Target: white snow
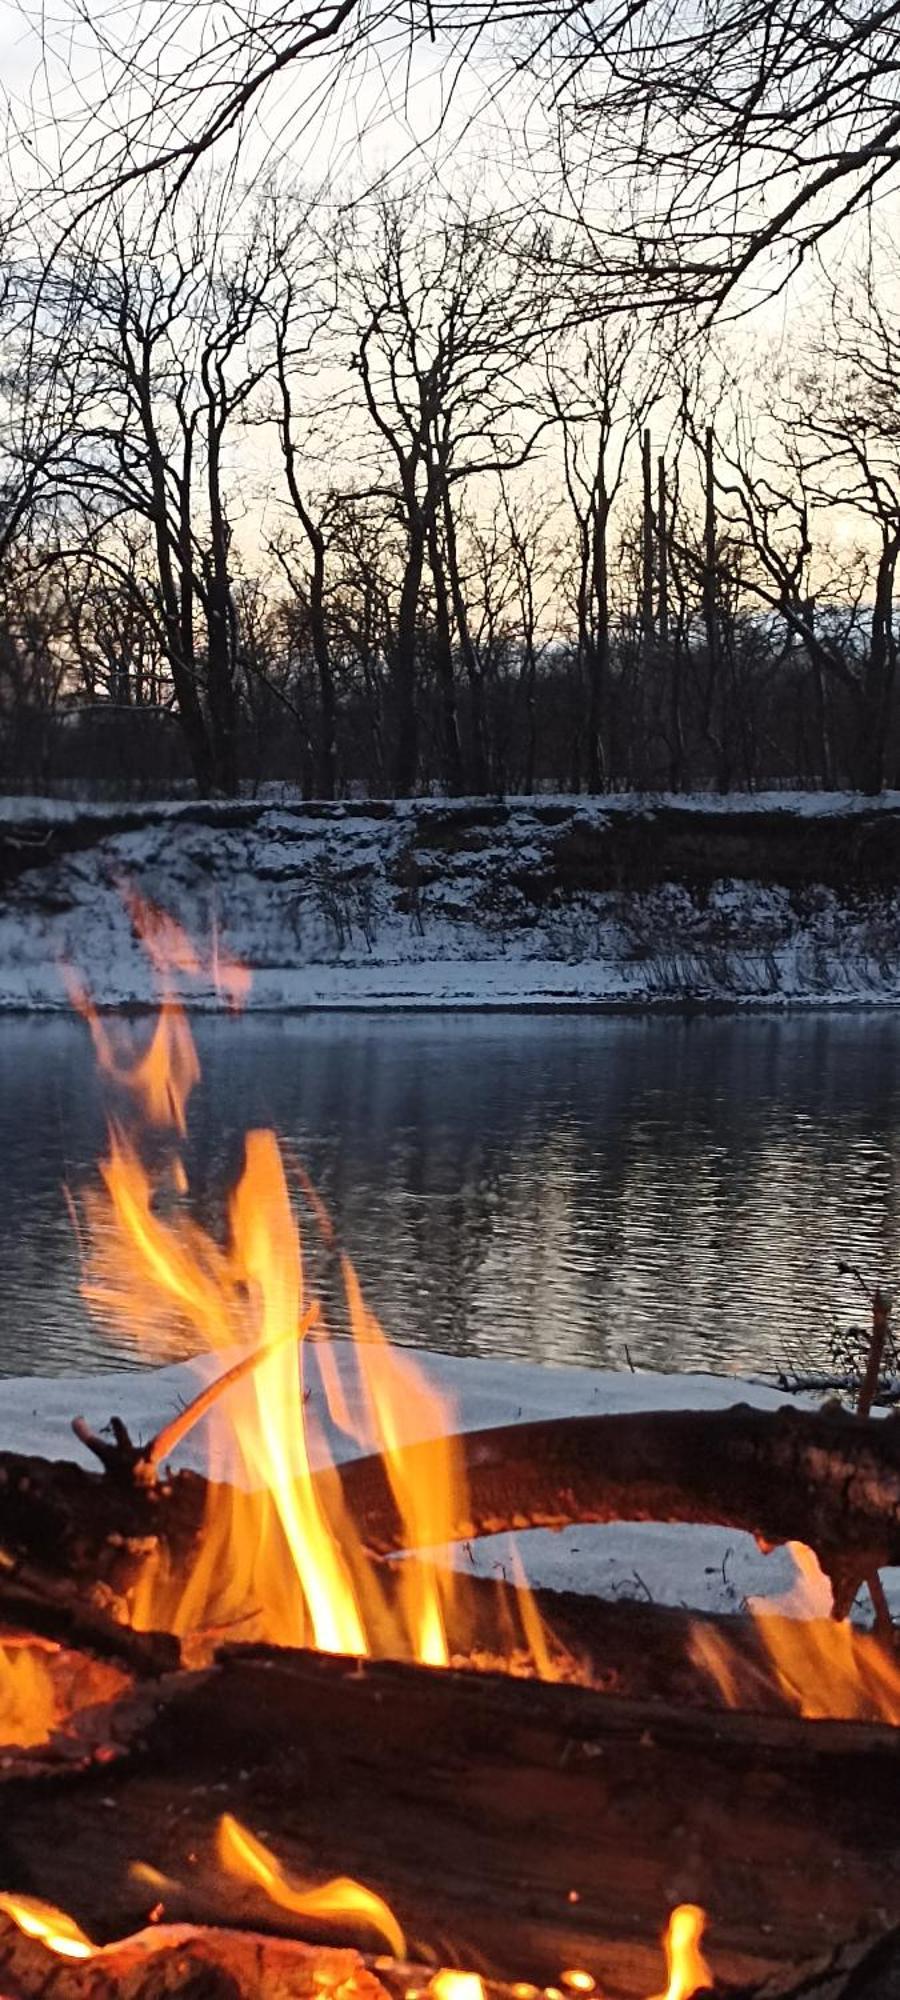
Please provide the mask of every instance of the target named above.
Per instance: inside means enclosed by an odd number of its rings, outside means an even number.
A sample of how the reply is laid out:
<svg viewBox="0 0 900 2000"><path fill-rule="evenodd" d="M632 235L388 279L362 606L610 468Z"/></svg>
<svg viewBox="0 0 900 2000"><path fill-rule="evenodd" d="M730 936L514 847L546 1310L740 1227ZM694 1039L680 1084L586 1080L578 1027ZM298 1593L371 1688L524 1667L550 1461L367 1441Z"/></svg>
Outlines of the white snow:
<svg viewBox="0 0 900 2000"><path fill-rule="evenodd" d="M515 1539L529 1581L539 1586L606 1597L637 1596L714 1613L739 1609L747 1596L781 1596L795 1579L793 1562L783 1549L764 1556L749 1535L710 1528L628 1523L525 1533ZM442 1391L460 1431L547 1417L656 1408L718 1409L739 1402L775 1409L787 1400L782 1392L739 1378L695 1374L623 1373L529 1362L476 1360L414 1351L427 1382ZM123 1419L135 1440L147 1440L196 1393L198 1384L227 1364L227 1355L157 1368L146 1367L128 1372L13 1379L0 1383L0 1448L97 1465L71 1433L71 1417L82 1414L99 1431L114 1413ZM511 1573L510 1537L501 1536L441 1553L442 1558L482 1574ZM348 1457L358 1448L329 1422L317 1369L310 1370L310 1411L335 1458ZM204 1467L202 1430L197 1428L174 1457L173 1464ZM889 1596L900 1605L900 1571L884 1573ZM407 1417L402 1436L409 1442L426 1432Z"/></svg>
<svg viewBox="0 0 900 2000"><path fill-rule="evenodd" d="M900 793L862 802L850 794L782 793L754 796L511 800L500 806L471 801L472 825L458 819L465 802L312 807L272 802L90 806L55 800L0 801L0 838L8 866L0 914L0 1008L49 1009L69 1004L60 968L66 961L87 972L99 1006L150 1004L152 981L117 886L125 879L170 910L201 941L218 925L225 945L253 971L250 1006L261 1009L622 1006L690 999L735 1004L896 1004L900 997L900 895L889 890L846 904L827 887L792 893L786 886L723 878L701 897L678 883L660 882L641 892L557 887L558 844L603 831L618 814L648 822L662 809L680 816L763 815L847 823L900 810ZM220 1004L210 966L184 983L184 998L196 1009Z"/></svg>

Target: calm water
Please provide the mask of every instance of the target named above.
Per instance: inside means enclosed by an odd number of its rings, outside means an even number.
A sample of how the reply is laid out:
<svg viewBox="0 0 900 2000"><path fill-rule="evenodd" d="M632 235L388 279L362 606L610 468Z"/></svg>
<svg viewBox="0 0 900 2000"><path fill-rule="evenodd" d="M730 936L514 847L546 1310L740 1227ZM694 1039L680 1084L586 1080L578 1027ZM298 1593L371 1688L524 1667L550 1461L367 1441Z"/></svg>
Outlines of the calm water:
<svg viewBox="0 0 900 2000"><path fill-rule="evenodd" d="M882 1276L900 1275L900 1020L861 1015L731 1018L424 1017L211 1021L196 1028L205 1078L192 1103L190 1165L201 1214L218 1223L246 1127L274 1124L324 1194L383 1325L399 1340L462 1352L627 1366L626 1346L637 1363L729 1369L771 1365L789 1354L823 1355L831 1325L860 1316L851 1288L834 1271L841 1255ZM2 1159L0 1373L49 1372L129 1361L135 1351L95 1325L78 1295L78 1255L62 1189L91 1182L103 1140L103 1107L86 1032L75 1020L0 1022L0 1155Z"/></svg>

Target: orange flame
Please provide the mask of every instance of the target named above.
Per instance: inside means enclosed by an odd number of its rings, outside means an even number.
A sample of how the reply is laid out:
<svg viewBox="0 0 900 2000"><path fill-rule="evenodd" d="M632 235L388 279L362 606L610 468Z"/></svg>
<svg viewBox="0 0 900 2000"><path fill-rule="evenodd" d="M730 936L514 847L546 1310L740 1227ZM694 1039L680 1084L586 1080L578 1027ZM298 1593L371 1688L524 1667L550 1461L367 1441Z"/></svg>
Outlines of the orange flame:
<svg viewBox="0 0 900 2000"><path fill-rule="evenodd" d="M65 975L72 1004L89 1024L99 1068L116 1087L133 1091L147 1120L153 1125L185 1132L187 1100L201 1073L184 1012L171 995L164 997L150 1043L142 1055L129 1063L121 1056L86 987L67 969Z"/></svg>
<svg viewBox="0 0 900 2000"><path fill-rule="evenodd" d="M773 1682L786 1705L807 1719L878 1719L894 1724L900 1723L900 1666L873 1635L856 1630L848 1619L837 1621L827 1615L832 1603L832 1590L813 1551L800 1542L786 1544L797 1570L792 1588L778 1600L751 1599L748 1604ZM691 1636L690 1657L712 1678L728 1708L749 1704L772 1685L766 1673L741 1657L734 1646L709 1629L695 1626Z"/></svg>
<svg viewBox="0 0 900 2000"><path fill-rule="evenodd" d="M219 1857L227 1872L240 1879L254 1882L263 1888L274 1903L290 1913L319 1922L343 1921L350 1929L364 1928L375 1932L384 1940L395 1957L405 1958L406 1946L403 1931L387 1903L374 1892L350 1878L340 1876L315 1889L302 1889L290 1881L274 1854L231 1815L224 1815L219 1823L217 1845Z"/></svg>
<svg viewBox="0 0 900 2000"><path fill-rule="evenodd" d="M46 1650L33 1643L8 1643L0 1645L0 1747L33 1748L46 1742L58 1721L58 1706L54 1684L47 1665Z"/></svg>
<svg viewBox="0 0 900 2000"><path fill-rule="evenodd" d="M389 1588L368 1556L345 1507L335 1468L312 1468L321 1443L303 1397L304 1334L318 1310L317 1300L306 1306L303 1259L278 1142L270 1131L248 1133L242 1173L230 1202L228 1239L223 1247L170 1199L187 1191L181 1158L151 1174L134 1137L113 1121L99 1189L84 1197L87 1247L83 1289L94 1310L138 1339L188 1336L209 1354L237 1348L255 1365L227 1367L207 1415L214 1469L224 1483L208 1489L208 1513L196 1558L187 1574L171 1574L165 1552L152 1555L138 1583L132 1608L133 1622L197 1636L235 1627L272 1641L358 1655L409 1655L428 1665L447 1666L460 1578L436 1559L468 1510L463 1463L448 1407L412 1360L391 1348L363 1296L351 1262L341 1258L358 1396L348 1398L336 1351L325 1339L317 1348L330 1415L366 1449L379 1452L416 1562L394 1564ZM187 1021L167 985L173 971L195 972L202 959L178 923L128 889L126 903L163 989L162 1013L152 1044L140 1061L128 1064L112 1049L107 1032L79 988L73 994L90 1024L101 1064L154 1124L184 1131L188 1095L200 1072ZM520 1596L527 1645L540 1674L554 1674L539 1616L522 1578ZM433 1473L427 1482L412 1481L402 1446L409 1435L431 1440ZM215 960L225 986L239 984L215 941ZM313 1196L313 1212L326 1239L334 1234L322 1205Z"/></svg>
<svg viewBox="0 0 900 2000"><path fill-rule="evenodd" d="M158 976L165 982L173 971L196 976L204 969L201 955L186 931L169 913L144 897L128 881L119 881L118 888L137 934Z"/></svg>
<svg viewBox="0 0 900 2000"><path fill-rule="evenodd" d="M682 1904L673 1909L662 1941L666 1957L668 1984L664 1995L657 1996L657 2000L692 2000L692 1995L714 1988L713 1976L700 1949L700 1943L706 1924L706 1914L702 1908L693 1904Z"/></svg>

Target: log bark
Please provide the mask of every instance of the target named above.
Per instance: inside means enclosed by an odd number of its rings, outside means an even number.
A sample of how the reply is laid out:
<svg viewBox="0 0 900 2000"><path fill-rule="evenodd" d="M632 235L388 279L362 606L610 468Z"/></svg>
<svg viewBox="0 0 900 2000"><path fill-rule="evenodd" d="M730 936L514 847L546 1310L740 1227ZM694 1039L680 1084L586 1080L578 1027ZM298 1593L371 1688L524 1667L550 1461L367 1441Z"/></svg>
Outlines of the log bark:
<svg viewBox="0 0 900 2000"><path fill-rule="evenodd" d="M558 1419L464 1434L459 1443L468 1483L468 1503L452 1522L452 1539L465 1540L507 1530L624 1520L716 1524L749 1533L768 1545L798 1539L813 1548L833 1581L839 1605L847 1601L867 1574L900 1561L900 1424L891 1418L872 1422L840 1413L782 1409L771 1413L740 1405L721 1411L663 1411ZM0 1457L0 1544L12 1561L35 1560L49 1570L122 1587L151 1536L160 1537L177 1557L191 1560L209 1497L206 1480L188 1471L149 1486L91 1474L76 1466L2 1453ZM380 1459L353 1460L339 1469L346 1499L372 1551L385 1555L405 1546L406 1538ZM403 1448L404 1477L423 1483L433 1476L433 1449L425 1442Z"/></svg>
<svg viewBox="0 0 900 2000"><path fill-rule="evenodd" d="M348 1873L382 1894L396 1912L417 1961L458 1963L502 1979L555 1983L566 1965L586 1968L605 1994L636 2000L665 1986L657 1937L675 1902L700 1901L710 1912L710 1951L722 1982L743 1987L838 1952L849 1939L900 1923L900 1732L888 1728L729 1715L603 1698L590 1690L262 1648L234 1650L206 1673L176 1677L136 1753L108 1771L5 1786L0 1880L68 1909L97 1941L120 1937L145 1922L157 1892L134 1879L129 1864L141 1859L182 1886L165 1891L166 1918L267 1929L284 1925L260 1891L223 1875L213 1841L219 1815L227 1809L264 1838L290 1872L311 1883Z"/></svg>

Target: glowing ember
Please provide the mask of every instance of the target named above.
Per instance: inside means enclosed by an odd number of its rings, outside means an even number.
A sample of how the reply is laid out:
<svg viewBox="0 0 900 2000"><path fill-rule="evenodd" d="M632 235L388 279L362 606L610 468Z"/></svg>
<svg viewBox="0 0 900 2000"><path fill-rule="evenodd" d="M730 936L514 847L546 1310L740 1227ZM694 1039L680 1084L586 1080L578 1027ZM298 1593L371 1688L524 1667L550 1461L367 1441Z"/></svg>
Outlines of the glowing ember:
<svg viewBox="0 0 900 2000"><path fill-rule="evenodd" d="M239 1627L243 1636L355 1655L410 1657L433 1667L450 1663L462 1578L436 1559L467 1511L466 1481L451 1411L410 1358L393 1350L365 1301L350 1259L340 1259L353 1344L317 1342L316 1355L329 1413L363 1450L380 1453L415 1562L395 1564L388 1585L364 1549L304 1397L305 1332L319 1314L318 1301L307 1299L303 1258L279 1146L272 1131L248 1133L243 1170L230 1202L228 1239L223 1247L183 1211L188 1179L177 1143L185 1128L188 1096L200 1073L187 1022L171 984L173 975L211 970L233 996L242 984L216 942L212 960L205 959L172 919L130 893L127 904L161 985L162 1012L147 1053L129 1061L112 1048L107 1030L79 987L74 994L91 1027L101 1065L118 1089L128 1089L142 1119L169 1137L162 1167L157 1138L150 1168L130 1127L112 1121L100 1189L84 1196L86 1297L104 1322L115 1321L137 1340L190 1337L206 1351L249 1358L223 1371L222 1394L205 1415L213 1476L204 1528L191 1569L173 1574L164 1551L148 1559L130 1610L136 1627L174 1630L202 1653L203 1635ZM557 1677L547 1638L523 1577L519 1586L523 1631L509 1648L510 1663L521 1645L542 1676ZM428 1480L411 1481L401 1445L411 1437L429 1440L433 1466ZM320 1203L312 1202L318 1226L331 1233Z"/></svg>
<svg viewBox="0 0 900 2000"><path fill-rule="evenodd" d="M276 1857L231 1815L225 1815L218 1824L218 1854L224 1868L233 1876L259 1885L279 1908L300 1916L327 1923L342 1923L351 1930L362 1928L375 1932L385 1940L394 1956L402 1959L407 1954L404 1935L393 1913L383 1899L360 1883L345 1877L336 1878L317 1888L302 1889L289 1881ZM461 1994L456 2000L467 2000Z"/></svg>
<svg viewBox="0 0 900 2000"><path fill-rule="evenodd" d="M34 1748L45 1743L55 1727L58 1719L57 1697L48 1662L48 1649L34 1643L7 1642L0 1645L0 1747Z"/></svg>
<svg viewBox="0 0 900 2000"><path fill-rule="evenodd" d="M714 1988L713 1976L699 1948L706 1923L705 1911L697 1905L683 1903L672 1911L663 1939L668 1975L668 1983L665 1994L658 1996L658 2000L690 2000L696 1993Z"/></svg>
<svg viewBox="0 0 900 2000"><path fill-rule="evenodd" d="M435 2000L485 2000L485 1990L483 1980L476 1974L462 1972L447 1968L437 1972L430 1981L427 1992Z"/></svg>
<svg viewBox="0 0 900 2000"><path fill-rule="evenodd" d="M797 1570L792 1588L779 1600L750 1599L748 1605L776 1687L786 1704L806 1719L876 1719L900 1724L900 1666L873 1635L857 1631L849 1620L831 1620L832 1591L813 1551L800 1542L786 1544ZM752 1705L754 1697L769 1690L769 1678L750 1662L744 1660L733 1645L705 1627L694 1626L691 1641L691 1658L711 1677L728 1707Z"/></svg>

